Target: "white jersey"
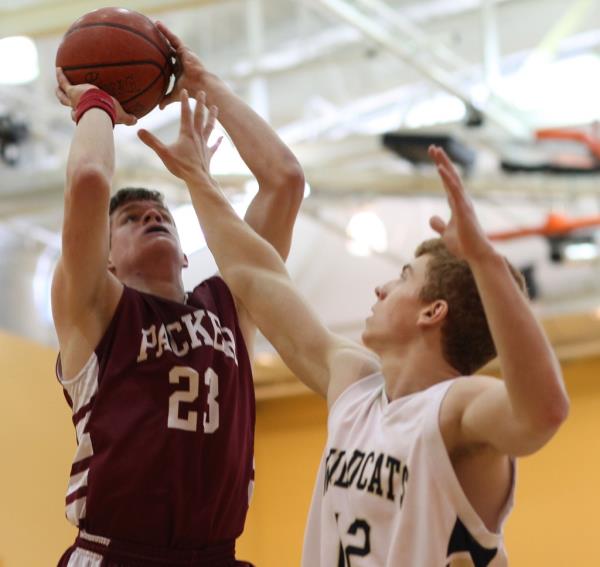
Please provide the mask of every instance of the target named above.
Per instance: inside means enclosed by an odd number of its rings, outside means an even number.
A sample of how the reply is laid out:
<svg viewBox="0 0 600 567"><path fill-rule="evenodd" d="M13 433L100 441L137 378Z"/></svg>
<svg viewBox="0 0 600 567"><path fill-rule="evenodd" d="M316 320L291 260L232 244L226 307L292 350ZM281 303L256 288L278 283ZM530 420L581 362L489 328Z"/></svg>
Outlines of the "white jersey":
<svg viewBox="0 0 600 567"><path fill-rule="evenodd" d="M439 411L443 398L455 380L448 380L416 393L388 402L381 373L361 380L345 390L331 408L328 421L328 438L315 488L304 541L303 567L499 567L507 565L501 530L498 534L488 530L464 494L447 453L439 427ZM502 516L502 524L512 506L515 479L513 470L513 481Z"/></svg>

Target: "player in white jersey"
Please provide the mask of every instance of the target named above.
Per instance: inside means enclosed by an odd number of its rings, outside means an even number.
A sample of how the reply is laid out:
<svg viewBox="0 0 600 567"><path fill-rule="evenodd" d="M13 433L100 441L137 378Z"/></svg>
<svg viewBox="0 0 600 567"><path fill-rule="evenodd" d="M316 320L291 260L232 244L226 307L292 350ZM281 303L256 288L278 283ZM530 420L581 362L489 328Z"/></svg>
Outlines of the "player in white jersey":
<svg viewBox="0 0 600 567"><path fill-rule="evenodd" d="M507 563L502 541L502 525L512 503L516 457L534 453L547 443L567 416L569 405L558 362L526 299L521 276L492 246L481 227L459 177L445 153L435 146L429 150L444 184L452 214L449 224L434 216L429 223L441 238L421 243L413 260L404 266L397 278L375 289L377 299L362 336L366 348L329 332L296 290L275 250L239 220L209 173L206 140L193 129L193 120L202 120L203 106L198 104L194 118L184 98L181 135L175 146L166 146L147 132L140 135L174 174L186 181L208 244L225 280L294 373L315 391L326 397L330 408L327 445L320 468L306 534L303 562L304 567L500 567ZM503 380L473 374L498 353Z"/></svg>

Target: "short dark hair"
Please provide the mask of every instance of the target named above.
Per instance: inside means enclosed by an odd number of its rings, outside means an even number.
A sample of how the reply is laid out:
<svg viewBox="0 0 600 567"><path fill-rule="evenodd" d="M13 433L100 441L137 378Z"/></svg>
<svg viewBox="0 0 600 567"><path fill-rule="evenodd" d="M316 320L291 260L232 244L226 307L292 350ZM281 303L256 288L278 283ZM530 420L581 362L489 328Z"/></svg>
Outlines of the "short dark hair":
<svg viewBox="0 0 600 567"><path fill-rule="evenodd" d="M442 347L445 360L463 375L470 375L490 361L496 356L496 349L473 274L467 262L456 257L447 249L442 239L438 238L422 242L415 251L415 257L430 255L427 265L425 282L420 292L420 299L427 303L440 299L445 300L448 305L448 313L442 327ZM527 296L525 281L521 273L505 259L513 278L522 292Z"/></svg>
<svg viewBox="0 0 600 567"><path fill-rule="evenodd" d="M110 200L109 209L109 216L111 216L114 211L126 203L134 201L155 201L165 208L164 197L159 191L154 190L150 190L143 188L128 187L119 189L115 195L114 194Z"/></svg>

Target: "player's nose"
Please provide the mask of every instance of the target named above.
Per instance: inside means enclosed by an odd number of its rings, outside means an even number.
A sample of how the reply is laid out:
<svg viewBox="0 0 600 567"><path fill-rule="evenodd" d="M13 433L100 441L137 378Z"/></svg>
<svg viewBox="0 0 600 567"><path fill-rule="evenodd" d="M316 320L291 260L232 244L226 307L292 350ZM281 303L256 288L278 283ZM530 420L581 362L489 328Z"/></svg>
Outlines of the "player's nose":
<svg viewBox="0 0 600 567"><path fill-rule="evenodd" d="M157 222L162 223L163 218L161 213L157 209L151 208L145 212L143 216L143 220L144 224L151 222Z"/></svg>

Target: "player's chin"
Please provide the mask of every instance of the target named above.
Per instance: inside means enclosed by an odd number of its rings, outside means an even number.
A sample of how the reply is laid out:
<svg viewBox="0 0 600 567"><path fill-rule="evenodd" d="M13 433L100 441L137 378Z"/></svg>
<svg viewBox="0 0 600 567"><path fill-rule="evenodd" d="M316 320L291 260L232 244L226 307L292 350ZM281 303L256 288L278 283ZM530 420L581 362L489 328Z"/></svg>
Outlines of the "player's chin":
<svg viewBox="0 0 600 567"><path fill-rule="evenodd" d="M369 321L370 317L365 321L365 326L362 332L361 337L362 342L365 346L370 347L370 345L372 338L372 332L370 328Z"/></svg>
<svg viewBox="0 0 600 567"><path fill-rule="evenodd" d="M178 245L177 239L173 235L169 233L163 232L156 232L152 233L143 235L142 241L144 245L148 246L161 245L166 245L172 247Z"/></svg>
<svg viewBox="0 0 600 567"><path fill-rule="evenodd" d="M160 250L161 255L168 253L172 253L178 256L183 254L179 241L172 235L166 233L155 236L146 237L143 241L142 246L148 250Z"/></svg>

